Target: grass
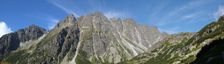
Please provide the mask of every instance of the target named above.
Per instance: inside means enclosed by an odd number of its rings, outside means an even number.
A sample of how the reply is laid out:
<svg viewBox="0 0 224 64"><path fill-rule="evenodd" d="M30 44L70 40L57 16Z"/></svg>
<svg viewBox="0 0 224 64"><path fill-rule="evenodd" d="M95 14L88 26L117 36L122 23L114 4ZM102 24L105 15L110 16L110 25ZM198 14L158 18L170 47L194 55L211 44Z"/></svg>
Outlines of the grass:
<svg viewBox="0 0 224 64"><path fill-rule="evenodd" d="M7 56L5 60L6 62L15 63L19 62L20 63L25 63L24 58L27 58L29 56L28 52L27 54L25 50L22 50L14 53L12 53L8 56Z"/></svg>

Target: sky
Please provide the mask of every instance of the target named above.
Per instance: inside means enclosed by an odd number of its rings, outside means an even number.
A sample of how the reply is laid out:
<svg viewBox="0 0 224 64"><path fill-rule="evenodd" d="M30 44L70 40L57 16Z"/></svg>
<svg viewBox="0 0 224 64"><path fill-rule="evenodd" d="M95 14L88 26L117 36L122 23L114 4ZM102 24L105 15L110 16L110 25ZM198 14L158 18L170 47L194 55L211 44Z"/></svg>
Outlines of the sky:
<svg viewBox="0 0 224 64"><path fill-rule="evenodd" d="M224 0L0 0L0 37L5 34L24 28L30 25L34 24L47 29L52 29L57 22L64 19L67 16L73 14L77 17L89 14L98 11L103 12L106 17L111 18L113 17L125 19L126 18L132 18L139 24L147 25L152 26L156 26L160 31L170 33L170 34L182 32L196 32L200 30L201 28L210 23L217 20L220 16L224 14Z"/></svg>

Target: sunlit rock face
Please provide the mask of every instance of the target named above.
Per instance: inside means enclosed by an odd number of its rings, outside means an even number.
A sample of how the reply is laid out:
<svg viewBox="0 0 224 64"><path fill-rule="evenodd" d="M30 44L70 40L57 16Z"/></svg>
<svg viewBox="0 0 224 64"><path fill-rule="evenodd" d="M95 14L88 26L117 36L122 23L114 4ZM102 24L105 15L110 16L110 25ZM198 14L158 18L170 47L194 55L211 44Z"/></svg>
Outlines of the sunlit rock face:
<svg viewBox="0 0 224 64"><path fill-rule="evenodd" d="M109 19L99 12L98 12L85 16L79 18L78 21L80 29L80 40L79 44L80 44L78 51L79 50L77 57L78 56L87 56L85 57L78 57L78 62L85 61L81 60L80 59L80 58L85 59L89 59L87 60L91 62L102 63L116 63L122 61L128 60L141 53L147 52L153 45L159 41L161 41L165 36L165 34L158 31L158 29L154 27L150 27L142 25L136 24L134 20L132 19L122 19L124 20L114 18L110 19ZM82 54L86 53L85 54L85 55Z"/></svg>
<svg viewBox="0 0 224 64"><path fill-rule="evenodd" d="M36 44L26 44L30 46L25 48L17 46L20 49L14 48L15 52L11 52L7 57L4 57L4 61L6 61L10 63L36 63L38 64L43 63L50 64L54 63L59 64L72 64L77 63L75 64L92 63L116 63L129 60L135 56L136 56L142 53L149 52L149 50L153 49L152 47L162 40L168 35L164 33L162 33L155 27L147 26L138 24L132 19L128 19L108 18L104 16L101 12L97 12L84 16L76 17L73 15L68 16L63 20L58 23L53 29L48 32L44 31L41 35L35 35L37 33L34 33L34 34L35 38L31 37L28 38L34 39L32 41L29 39L22 40L21 42L25 42L34 43ZM21 57L25 59L17 59L14 57ZM19 36L23 37L25 36L21 35ZM17 55L17 54L21 54L22 55ZM15 41L17 40L12 40Z"/></svg>

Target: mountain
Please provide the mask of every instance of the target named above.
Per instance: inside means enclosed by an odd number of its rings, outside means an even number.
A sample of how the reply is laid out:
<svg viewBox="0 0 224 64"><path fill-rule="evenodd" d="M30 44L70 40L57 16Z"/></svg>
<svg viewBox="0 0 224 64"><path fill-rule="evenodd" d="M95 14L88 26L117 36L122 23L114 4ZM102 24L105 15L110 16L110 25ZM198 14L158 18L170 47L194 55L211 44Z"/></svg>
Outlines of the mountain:
<svg viewBox="0 0 224 64"><path fill-rule="evenodd" d="M16 32L8 34L5 35L0 38L0 52L1 50L0 55L0 60L1 60L10 52L15 50L20 47L22 47L26 44L30 44L31 43L27 41L29 41L37 39L43 35L45 32L46 34L46 30L37 26L33 25L32 25L27 28L19 30Z"/></svg>
<svg viewBox="0 0 224 64"><path fill-rule="evenodd" d="M84 16L76 17L72 15L67 16L64 20L62 20L51 30L47 31L44 29L37 26L33 25L27 28L19 30L13 33L7 34L0 38L0 52L1 50L0 58L1 56L0 63L19 64L220 64L224 62L222 62L223 56L222 52L224 51L222 41L223 43L224 20L224 15L216 22L214 22L206 26L198 32L194 33L186 32L175 34L169 34L159 31L156 27L138 24L133 19L129 18L125 19L115 18L108 18L104 16L101 12L96 12Z"/></svg>
<svg viewBox="0 0 224 64"><path fill-rule="evenodd" d="M38 38L31 40L33 41L27 40L21 42L26 42L33 43L35 44L30 44L29 47L24 48L21 46L16 47L18 48L13 49L13 52L7 53L7 57L4 57L3 61L11 63L22 64L26 63L25 64L29 63L33 64L75 64L75 63L79 64L88 63L86 64L93 63L103 63L116 63L129 60L135 56L142 53L152 50L154 45L157 45L157 41L158 42L164 39L167 35L166 33L163 33L159 31L156 27L151 27L144 25L140 25L136 23L133 19L126 19L108 18L104 16L101 12L97 12L84 16L82 16L78 18L73 15L70 15L63 20L58 23L53 29L48 32L40 33L43 35Z"/></svg>

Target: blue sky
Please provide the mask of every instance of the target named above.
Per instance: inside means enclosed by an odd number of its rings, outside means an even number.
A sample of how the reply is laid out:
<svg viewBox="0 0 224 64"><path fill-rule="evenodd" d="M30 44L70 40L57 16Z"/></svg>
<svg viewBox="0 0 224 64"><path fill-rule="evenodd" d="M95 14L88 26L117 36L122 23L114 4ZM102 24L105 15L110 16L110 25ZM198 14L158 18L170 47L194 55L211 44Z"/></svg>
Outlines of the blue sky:
<svg viewBox="0 0 224 64"><path fill-rule="evenodd" d="M80 16L85 15L96 11L100 11L104 13L109 18L113 17L128 18L132 18L138 22L136 23L143 24L153 26L157 26L159 30L170 33L187 32L196 32L202 28L202 27L211 22L217 20L218 17L224 14L224 0L18 0L0 0L0 19L1 23L5 24L3 28L8 30L8 32L16 31L17 30L28 26L32 24L35 24L44 28L49 29L53 27L59 20L63 20L63 18L70 14L75 14L73 15ZM1 30L1 25L0 28Z"/></svg>

